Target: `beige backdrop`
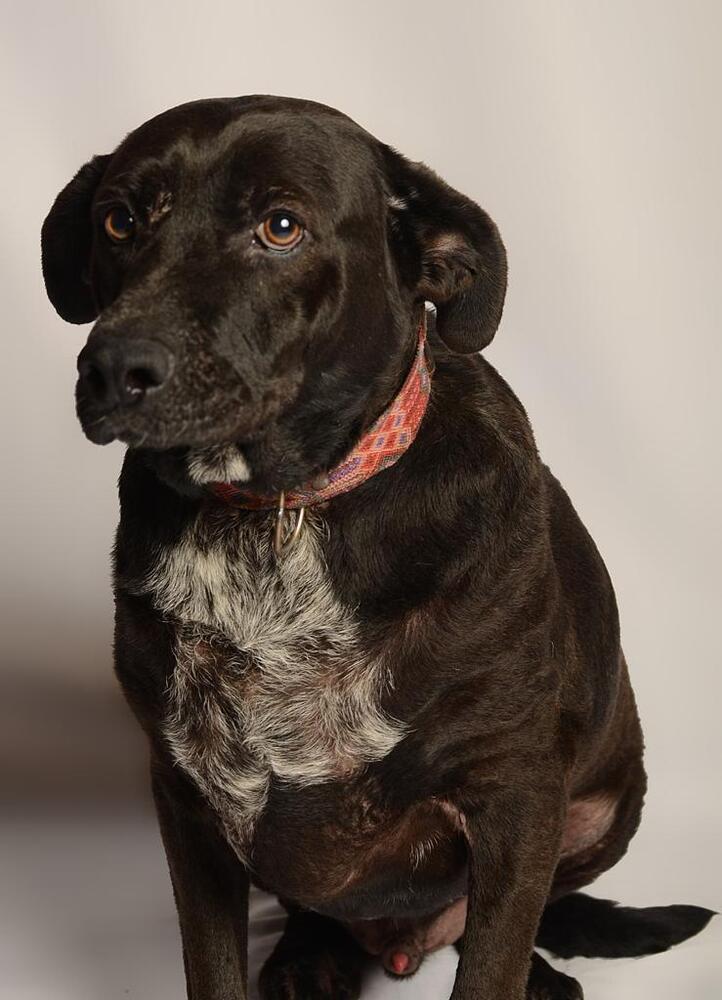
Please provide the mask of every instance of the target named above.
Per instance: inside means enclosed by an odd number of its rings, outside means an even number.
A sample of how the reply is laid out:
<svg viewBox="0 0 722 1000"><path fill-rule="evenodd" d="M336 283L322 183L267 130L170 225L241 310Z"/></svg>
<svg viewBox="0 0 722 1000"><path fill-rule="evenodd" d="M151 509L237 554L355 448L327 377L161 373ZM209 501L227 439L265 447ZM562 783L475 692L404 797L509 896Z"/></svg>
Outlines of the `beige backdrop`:
<svg viewBox="0 0 722 1000"><path fill-rule="evenodd" d="M178 996L180 974L167 886L152 826L135 842L129 833L112 849L120 880L73 908L79 885L103 879L117 827L135 814L142 745L115 692L110 667L111 608L108 553L116 518L115 482L123 449L93 447L82 437L73 412L74 361L88 330L64 326L45 299L39 267L39 226L57 191L89 155L109 151L127 131L164 108L198 97L264 92L310 97L339 107L402 152L425 161L488 209L501 228L510 258L510 286L503 325L487 354L526 403L543 456L564 483L606 559L618 592L626 650L647 735L651 788L643 828L628 858L599 887L631 903L691 901L721 906L720 705L720 326L722 3L637 0L594 2L274 2L39 3L3 4L2 305L2 656L0 732L8 837L35 877L11 863L19 907L8 924L17 974L13 998L57 997ZM718 998L722 979L714 963L714 930L672 956L605 968L588 979L588 996ZM164 930L126 940L124 956L88 964L87 914L122 923L121 898L134 910L132 883ZM40 924L62 975L46 978L42 961L20 962ZM48 917L45 872L68 871L67 851L76 851L73 873L57 892L63 916ZM73 937L65 921L76 910L79 922ZM396 987L376 986L378 996L396 996ZM92 876L82 860L100 858Z"/></svg>

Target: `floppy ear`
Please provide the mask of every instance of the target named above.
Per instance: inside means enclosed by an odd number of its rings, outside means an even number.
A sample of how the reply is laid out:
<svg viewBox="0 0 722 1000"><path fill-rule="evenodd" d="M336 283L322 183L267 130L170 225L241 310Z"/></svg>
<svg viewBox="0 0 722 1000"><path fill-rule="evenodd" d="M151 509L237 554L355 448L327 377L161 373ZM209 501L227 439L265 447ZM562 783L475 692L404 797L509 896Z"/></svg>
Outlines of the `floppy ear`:
<svg viewBox="0 0 722 1000"><path fill-rule="evenodd" d="M57 197L42 227L41 239L43 275L48 296L56 310L65 321L78 324L92 321L97 315L97 308L92 294L88 270L90 261L93 233L90 209L94 195L110 159L110 154L95 157L83 166Z"/></svg>
<svg viewBox="0 0 722 1000"><path fill-rule="evenodd" d="M389 147L383 147L390 190L392 239L403 278L414 286L419 300L433 301L437 311L436 330L450 349L462 353L477 352L490 343L500 322L505 297L507 278L506 253L496 225L478 205L452 188L422 163L412 163Z"/></svg>

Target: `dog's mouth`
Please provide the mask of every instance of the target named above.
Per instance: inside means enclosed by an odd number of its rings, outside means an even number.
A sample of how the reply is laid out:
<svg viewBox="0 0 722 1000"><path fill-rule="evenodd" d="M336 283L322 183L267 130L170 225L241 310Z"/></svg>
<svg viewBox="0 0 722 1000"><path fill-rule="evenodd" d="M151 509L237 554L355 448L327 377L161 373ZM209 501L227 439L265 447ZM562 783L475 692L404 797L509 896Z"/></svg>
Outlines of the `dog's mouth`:
<svg viewBox="0 0 722 1000"><path fill-rule="evenodd" d="M206 427L201 419L197 425L187 424L180 428L166 427L160 422L134 424L120 417L109 415L84 415L79 417L84 434L91 443L104 446L117 440L132 448L142 448L155 451L186 449L190 452L201 451L215 452L242 438L255 437L247 428L240 428L237 422L219 425L217 421Z"/></svg>
<svg viewBox="0 0 722 1000"><path fill-rule="evenodd" d="M132 396L121 403L94 400L86 391L86 380L80 378L76 386L76 412L85 436L94 444L105 445L117 440L132 448L142 448L155 451L221 449L238 440L257 440L278 417L280 398L275 393L250 404L247 399L218 391L201 400L190 397L187 392L159 393L148 387L135 400Z"/></svg>
<svg viewBox="0 0 722 1000"><path fill-rule="evenodd" d="M125 411L101 412L89 405L79 396L77 403L77 414L85 436L94 444L105 445L117 440L132 448L143 448L160 451L183 448L196 451L221 449L240 438L255 437L256 433L247 421L239 420L237 413L228 415L225 419L213 418L207 415L192 415L179 419L167 420L160 414L153 415L145 411L141 414Z"/></svg>

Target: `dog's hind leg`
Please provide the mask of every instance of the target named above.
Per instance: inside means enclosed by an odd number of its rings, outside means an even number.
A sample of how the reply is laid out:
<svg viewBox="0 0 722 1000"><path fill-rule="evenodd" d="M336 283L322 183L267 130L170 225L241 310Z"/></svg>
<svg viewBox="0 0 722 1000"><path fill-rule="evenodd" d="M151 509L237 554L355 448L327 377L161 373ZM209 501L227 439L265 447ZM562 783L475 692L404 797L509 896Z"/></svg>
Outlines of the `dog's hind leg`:
<svg viewBox="0 0 722 1000"><path fill-rule="evenodd" d="M261 1000L358 1000L361 991L362 973L367 957L348 931L339 923L325 916L295 908L290 910L288 920L283 935L263 967L259 979Z"/></svg>

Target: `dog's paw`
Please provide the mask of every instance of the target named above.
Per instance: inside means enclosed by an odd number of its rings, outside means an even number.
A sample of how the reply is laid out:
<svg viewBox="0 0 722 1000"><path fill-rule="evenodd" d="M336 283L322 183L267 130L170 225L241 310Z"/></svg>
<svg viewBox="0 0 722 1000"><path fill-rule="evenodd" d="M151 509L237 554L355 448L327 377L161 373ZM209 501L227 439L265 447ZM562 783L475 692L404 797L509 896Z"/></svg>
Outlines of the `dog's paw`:
<svg viewBox="0 0 722 1000"><path fill-rule="evenodd" d="M561 973L557 973L555 981L542 984L529 984L527 994L527 1000L585 1000L582 988L578 981Z"/></svg>
<svg viewBox="0 0 722 1000"><path fill-rule="evenodd" d="M285 954L281 951L272 955L263 967L259 980L260 995L263 1000L358 1000L361 992L361 970L355 962L344 968L343 955L330 951L320 951L316 953L298 954Z"/></svg>
<svg viewBox="0 0 722 1000"><path fill-rule="evenodd" d="M582 988L578 981L560 973L554 984L529 986L527 994L527 1000L585 1000Z"/></svg>
<svg viewBox="0 0 722 1000"><path fill-rule="evenodd" d="M527 990L526 1000L584 1000L584 994L581 986L577 980L562 973L555 969L539 955L535 953L532 960L532 965Z"/></svg>

